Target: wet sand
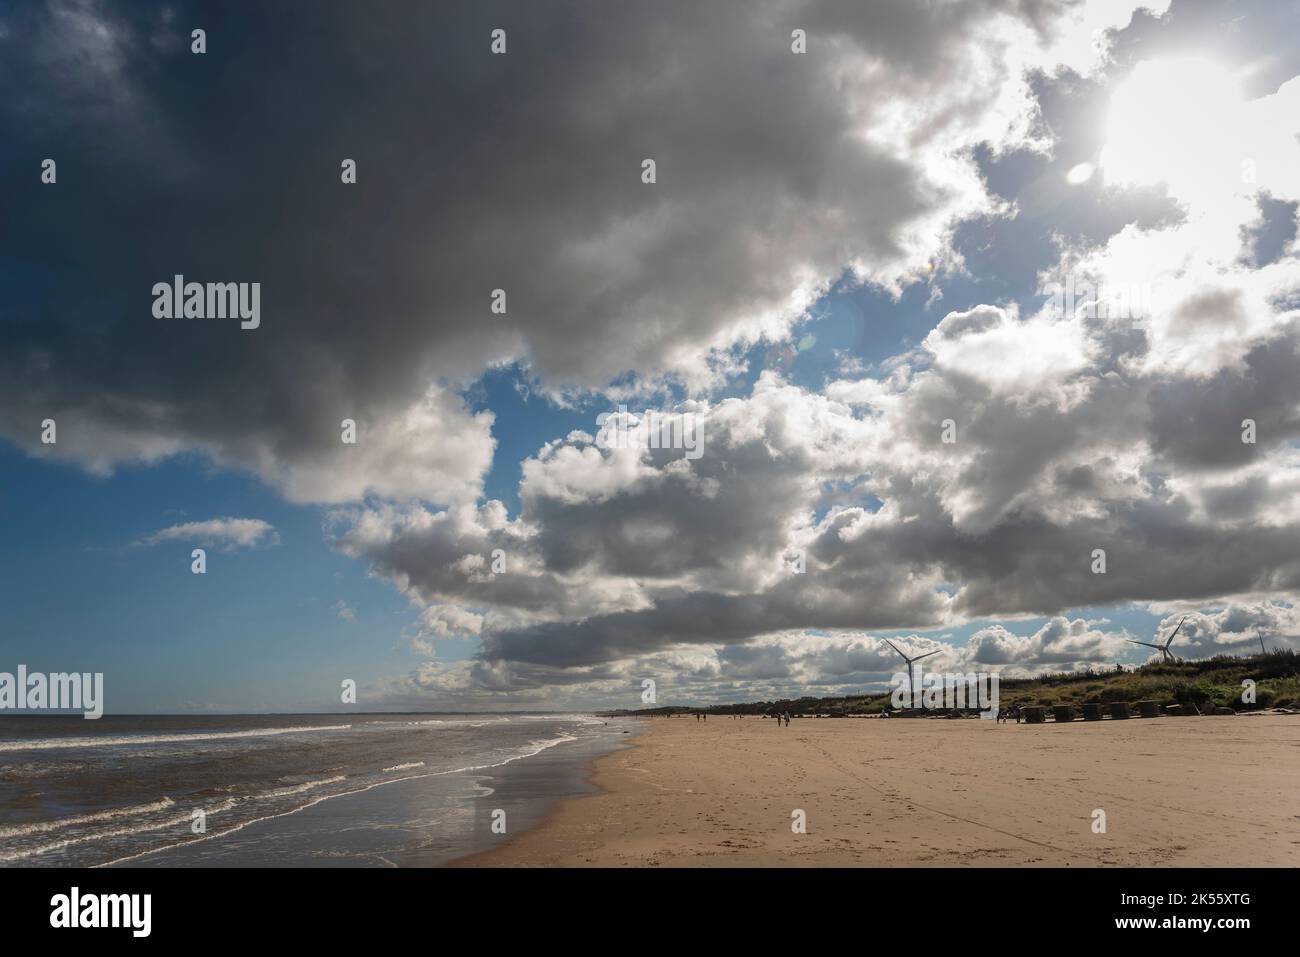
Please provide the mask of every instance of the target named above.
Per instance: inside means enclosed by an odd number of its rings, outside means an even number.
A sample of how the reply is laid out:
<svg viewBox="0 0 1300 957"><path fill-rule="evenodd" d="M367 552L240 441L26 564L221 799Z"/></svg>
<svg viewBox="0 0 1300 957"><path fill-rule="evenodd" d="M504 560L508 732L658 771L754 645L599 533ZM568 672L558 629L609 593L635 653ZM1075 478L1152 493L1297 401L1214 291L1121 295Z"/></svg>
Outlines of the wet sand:
<svg viewBox="0 0 1300 957"><path fill-rule="evenodd" d="M604 792L560 803L538 827L510 838L496 850L459 860L453 866L1300 866L1300 716L1263 715L1248 717L1197 717L1034 725L996 724L983 720L795 719L787 729L763 718L646 719L633 747L594 761L592 782ZM796 809L806 815L806 834L791 830ZM1105 833L1094 833L1097 810L1105 813Z"/></svg>

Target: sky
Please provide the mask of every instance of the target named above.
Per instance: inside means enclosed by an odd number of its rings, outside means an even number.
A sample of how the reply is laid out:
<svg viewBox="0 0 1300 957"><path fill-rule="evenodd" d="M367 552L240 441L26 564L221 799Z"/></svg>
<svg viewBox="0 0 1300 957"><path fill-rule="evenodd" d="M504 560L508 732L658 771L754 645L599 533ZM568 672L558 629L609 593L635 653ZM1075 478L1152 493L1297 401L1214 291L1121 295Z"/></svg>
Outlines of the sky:
<svg viewBox="0 0 1300 957"><path fill-rule="evenodd" d="M637 708L649 678L662 705L881 691L902 663L883 639L934 655L931 669L1027 674L1142 664L1185 617L1171 650L1182 659L1300 646L1300 6L1270 2L995 0L763 0L748 2L199 5L54 0L0 11L0 670L103 672L108 713ZM160 315L155 284L258 283L257 327L229 318Z"/></svg>

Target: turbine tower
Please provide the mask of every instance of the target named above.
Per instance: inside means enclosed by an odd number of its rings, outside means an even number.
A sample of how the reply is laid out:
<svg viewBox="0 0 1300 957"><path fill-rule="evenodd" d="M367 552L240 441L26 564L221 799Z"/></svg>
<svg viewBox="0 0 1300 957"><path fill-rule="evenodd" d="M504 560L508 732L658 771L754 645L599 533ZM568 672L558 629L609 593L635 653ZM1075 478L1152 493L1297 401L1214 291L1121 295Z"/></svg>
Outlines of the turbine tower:
<svg viewBox="0 0 1300 957"><path fill-rule="evenodd" d="M1184 617L1163 645L1156 644L1129 639L1126 640L1134 643L1159 650L1162 655L1162 663L1176 663L1177 659L1169 652L1169 648L1174 638L1182 626L1188 616Z"/></svg>
<svg viewBox="0 0 1300 957"><path fill-rule="evenodd" d="M918 686L915 679L914 668L914 663L928 656L939 653L940 648L920 656L910 657L902 652L899 648L887 639L882 639L907 662L909 681L909 695L914 707L916 702L916 695L918 690Z"/></svg>

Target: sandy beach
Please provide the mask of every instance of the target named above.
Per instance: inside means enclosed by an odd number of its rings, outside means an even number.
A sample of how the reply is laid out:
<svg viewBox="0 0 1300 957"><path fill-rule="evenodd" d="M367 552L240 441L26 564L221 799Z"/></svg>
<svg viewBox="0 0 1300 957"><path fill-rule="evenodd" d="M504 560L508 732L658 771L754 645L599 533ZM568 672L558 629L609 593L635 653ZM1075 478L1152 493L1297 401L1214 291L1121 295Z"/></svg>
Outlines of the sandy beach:
<svg viewBox="0 0 1300 957"><path fill-rule="evenodd" d="M1249 717L1196 717L1055 725L998 725L982 720L797 719L787 728L757 717L648 719L634 746L594 761L592 781L604 792L560 803L539 827L512 837L497 849L455 862L460 866L1289 866L1300 865L1300 716L1265 715ZM791 831L794 811L806 812L806 834ZM1105 833L1094 833L1097 810L1105 813Z"/></svg>

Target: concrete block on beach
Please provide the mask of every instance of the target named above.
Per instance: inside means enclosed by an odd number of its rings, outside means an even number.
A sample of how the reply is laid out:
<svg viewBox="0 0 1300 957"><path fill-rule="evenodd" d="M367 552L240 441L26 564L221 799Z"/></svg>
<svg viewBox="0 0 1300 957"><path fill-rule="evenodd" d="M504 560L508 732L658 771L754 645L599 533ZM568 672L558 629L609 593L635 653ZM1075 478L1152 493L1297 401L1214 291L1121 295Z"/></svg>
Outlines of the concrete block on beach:
<svg viewBox="0 0 1300 957"><path fill-rule="evenodd" d="M1082 705L1082 712L1084 720L1089 721L1097 721L1102 720L1103 714L1101 705L1097 703L1086 703Z"/></svg>
<svg viewBox="0 0 1300 957"><path fill-rule="evenodd" d="M1120 701L1122 702L1111 702L1109 705L1110 714L1112 719L1128 719L1130 715L1129 703Z"/></svg>
<svg viewBox="0 0 1300 957"><path fill-rule="evenodd" d="M1140 717L1145 718L1154 718L1160 716L1160 706L1158 702L1153 700L1138 701L1136 705Z"/></svg>
<svg viewBox="0 0 1300 957"><path fill-rule="evenodd" d="M1041 706L1026 706L1022 712L1023 716L1026 723L1044 723L1046 712L1046 708Z"/></svg>
<svg viewBox="0 0 1300 957"><path fill-rule="evenodd" d="M1067 705L1057 705L1052 708L1054 718L1057 723L1070 722L1074 720L1074 707Z"/></svg>

